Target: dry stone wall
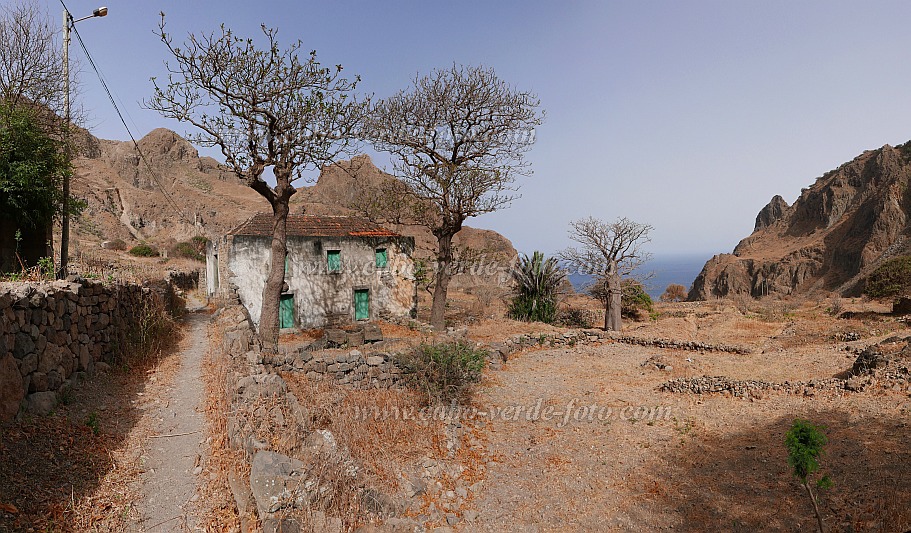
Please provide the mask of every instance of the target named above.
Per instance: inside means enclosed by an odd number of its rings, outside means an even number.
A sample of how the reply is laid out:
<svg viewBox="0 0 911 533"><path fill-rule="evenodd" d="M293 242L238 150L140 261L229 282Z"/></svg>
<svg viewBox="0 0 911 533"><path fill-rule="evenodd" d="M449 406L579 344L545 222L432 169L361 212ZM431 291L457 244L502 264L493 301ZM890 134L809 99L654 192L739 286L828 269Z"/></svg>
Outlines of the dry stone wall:
<svg viewBox="0 0 911 533"><path fill-rule="evenodd" d="M124 355L130 344L132 332L136 331L145 301L158 296L151 289L133 284L117 284L109 285L77 278L46 283L0 283L0 421L10 420L21 412L45 414L54 408L60 396L77 382L85 379L115 359Z"/></svg>

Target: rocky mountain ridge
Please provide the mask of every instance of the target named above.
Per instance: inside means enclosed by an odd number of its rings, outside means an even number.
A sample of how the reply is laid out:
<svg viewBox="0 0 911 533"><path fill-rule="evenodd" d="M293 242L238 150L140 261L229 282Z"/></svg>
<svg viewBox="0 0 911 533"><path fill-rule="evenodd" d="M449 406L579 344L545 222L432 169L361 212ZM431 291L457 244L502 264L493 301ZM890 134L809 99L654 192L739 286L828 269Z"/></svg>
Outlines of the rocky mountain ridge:
<svg viewBox="0 0 911 533"><path fill-rule="evenodd" d="M88 250L99 247L102 242L122 239L129 245L144 241L166 248L171 244L199 235L216 239L258 212L270 212L268 203L212 157L201 157L194 146L175 132L165 129L155 129L137 142L149 164L141 159L132 141L99 140L84 130L77 137L81 156L74 162L76 170L72 183L74 194L86 200L88 208L74 223L75 234L73 240L78 248ZM291 201L291 212L328 215L358 214L354 199L395 178L383 172L365 154L324 168L315 184L301 187ZM465 227L455 239L459 248L493 254L502 259L511 259L516 253L508 239L493 231ZM412 224L386 224L402 234L415 237L418 257L432 257L436 241L426 228Z"/></svg>
<svg viewBox="0 0 911 533"><path fill-rule="evenodd" d="M710 259L694 282L689 295L691 301L738 294L747 294L753 297L826 291L848 296L860 294L865 277L886 258L909 253L909 217L911 213L911 194L908 187L911 176L911 141L895 147L886 145L879 149L866 151L854 159L820 177L790 206L777 194L758 214L753 233L738 244L732 254L721 254Z"/></svg>

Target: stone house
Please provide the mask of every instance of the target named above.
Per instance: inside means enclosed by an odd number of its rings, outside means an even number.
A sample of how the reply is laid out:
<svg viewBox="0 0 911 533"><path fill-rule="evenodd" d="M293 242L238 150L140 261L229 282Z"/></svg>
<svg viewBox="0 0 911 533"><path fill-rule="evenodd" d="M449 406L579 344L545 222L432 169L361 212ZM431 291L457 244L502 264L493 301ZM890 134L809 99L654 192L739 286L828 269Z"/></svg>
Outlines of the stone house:
<svg viewBox="0 0 911 533"><path fill-rule="evenodd" d="M350 324L355 322L416 316L417 288L414 277L414 265L411 255L414 250L414 238L403 236L363 218L344 216L288 215L285 287L280 302L280 328L312 328ZM263 290L270 267L272 224L272 214L260 212L218 240L210 243L207 250L207 292L210 297L216 297L229 287L234 289L255 323L259 323Z"/></svg>

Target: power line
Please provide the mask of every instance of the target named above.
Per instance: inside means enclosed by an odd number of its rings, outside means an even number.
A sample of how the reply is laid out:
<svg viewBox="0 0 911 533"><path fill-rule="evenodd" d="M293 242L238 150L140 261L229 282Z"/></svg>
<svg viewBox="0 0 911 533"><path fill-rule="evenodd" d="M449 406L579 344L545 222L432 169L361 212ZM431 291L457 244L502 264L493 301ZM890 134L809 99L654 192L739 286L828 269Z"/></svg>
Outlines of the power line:
<svg viewBox="0 0 911 533"><path fill-rule="evenodd" d="M195 227L195 220L191 221L187 215L181 210L163 184L159 179L135 138L117 104L113 95L99 69L93 59L76 28L74 26L70 29L76 36L81 48L89 61L110 101L128 134L141 159L144 163L152 179L161 191L167 201L182 219ZM69 11L64 2L60 0L63 7L69 14Z"/></svg>

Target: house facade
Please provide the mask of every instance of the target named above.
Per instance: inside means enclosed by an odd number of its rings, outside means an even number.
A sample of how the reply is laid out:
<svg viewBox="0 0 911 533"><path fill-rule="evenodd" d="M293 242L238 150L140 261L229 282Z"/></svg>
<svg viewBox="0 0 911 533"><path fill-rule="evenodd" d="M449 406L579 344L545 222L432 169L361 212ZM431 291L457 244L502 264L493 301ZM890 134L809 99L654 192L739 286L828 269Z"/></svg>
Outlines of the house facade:
<svg viewBox="0 0 911 533"><path fill-rule="evenodd" d="M415 241L360 217L288 215L285 286L280 301L280 327L305 329L349 324L354 322L415 316L417 294L412 257ZM207 291L210 297L217 296L225 290L234 289L255 323L259 323L263 290L271 265L272 216L266 212L254 216L217 241L210 242L207 252Z"/></svg>

